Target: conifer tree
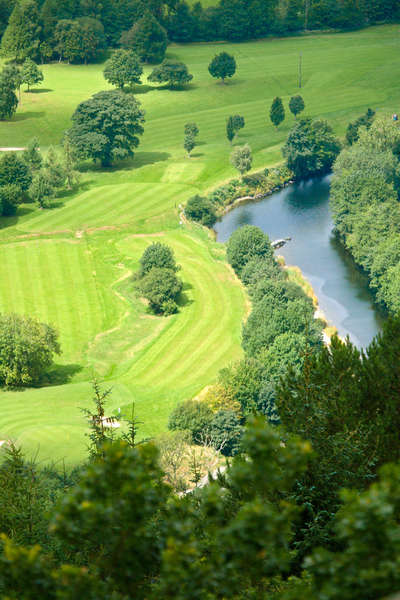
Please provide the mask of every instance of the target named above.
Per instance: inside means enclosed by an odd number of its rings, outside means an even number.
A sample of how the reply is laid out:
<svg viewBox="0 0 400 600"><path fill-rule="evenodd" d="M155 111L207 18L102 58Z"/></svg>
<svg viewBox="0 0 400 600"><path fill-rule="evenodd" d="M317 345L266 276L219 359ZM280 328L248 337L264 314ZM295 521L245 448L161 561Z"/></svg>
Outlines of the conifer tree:
<svg viewBox="0 0 400 600"><path fill-rule="evenodd" d="M132 49L144 62L153 63L159 63L164 59L167 46L167 35L165 30L159 23L151 13L147 12L140 20L135 23L132 29L122 34L121 39L122 46Z"/></svg>
<svg viewBox="0 0 400 600"><path fill-rule="evenodd" d="M41 156L39 145L39 140L35 136L29 143L26 149L23 153L23 158L25 162L29 167L32 171L36 171L40 169L42 165L43 161L42 154Z"/></svg>
<svg viewBox="0 0 400 600"><path fill-rule="evenodd" d="M2 39L1 52L4 56L11 57L18 63L29 57L37 57L40 40L39 39L40 30L38 9L35 0L20 0L15 6Z"/></svg>
<svg viewBox="0 0 400 600"><path fill-rule="evenodd" d="M271 106L270 113L270 119L273 124L276 128L284 121L285 117L285 112L284 107L282 101L280 97L275 97Z"/></svg>

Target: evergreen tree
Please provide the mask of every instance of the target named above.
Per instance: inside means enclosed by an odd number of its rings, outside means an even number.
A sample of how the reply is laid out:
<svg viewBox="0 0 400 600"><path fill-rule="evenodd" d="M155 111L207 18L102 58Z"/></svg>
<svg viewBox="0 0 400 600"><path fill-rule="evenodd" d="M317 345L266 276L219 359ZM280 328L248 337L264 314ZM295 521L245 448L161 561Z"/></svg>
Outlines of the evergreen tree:
<svg viewBox="0 0 400 600"><path fill-rule="evenodd" d="M196 144L194 136L190 134L186 134L184 140L184 148L187 152L188 158L190 158L192 150L193 150Z"/></svg>
<svg viewBox="0 0 400 600"><path fill-rule="evenodd" d="M22 155L23 159L30 169L32 171L36 171L40 169L43 162L43 158L40 151L38 138L34 137L29 143L27 147L24 151Z"/></svg>
<svg viewBox="0 0 400 600"><path fill-rule="evenodd" d="M164 59L167 46L167 37L165 29L159 23L151 13L147 12L132 28L121 36L121 44L126 48L132 49L144 62L153 63L159 63Z"/></svg>
<svg viewBox="0 0 400 600"><path fill-rule="evenodd" d="M27 84L28 88L28 93L30 90L30 86L41 83L44 78L43 73L38 67L34 61L27 57L22 66L21 73L21 84Z"/></svg>
<svg viewBox="0 0 400 600"><path fill-rule="evenodd" d="M4 56L11 57L18 63L28 57L34 58L38 56L38 51L40 40L39 14L35 0L18 0L10 17L9 23L3 35L1 46L1 52Z"/></svg>
<svg viewBox="0 0 400 600"><path fill-rule="evenodd" d="M270 113L270 119L273 124L276 128L284 121L285 117L285 112L284 107L282 101L280 97L275 97L271 106Z"/></svg>
<svg viewBox="0 0 400 600"><path fill-rule="evenodd" d="M38 204L41 209L48 208L50 205L50 200L55 196L55 187L48 169L39 169L34 176L31 184L29 188L29 195L32 200Z"/></svg>
<svg viewBox="0 0 400 600"><path fill-rule="evenodd" d="M196 20L191 11L187 3L180 1L176 6L172 14L168 19L167 26L169 37L172 41L180 43L190 42L194 40L196 27Z"/></svg>
<svg viewBox="0 0 400 600"><path fill-rule="evenodd" d="M231 144L236 136L239 130L245 126L245 121L243 116L237 115L232 115L227 119L226 129L226 133L227 137Z"/></svg>
<svg viewBox="0 0 400 600"><path fill-rule="evenodd" d="M66 185L68 190L70 190L79 183L79 174L76 168L76 162L74 156L72 147L68 136L65 136L63 147L64 154L63 158L63 162L65 174Z"/></svg>
<svg viewBox="0 0 400 600"><path fill-rule="evenodd" d="M10 119L15 114L18 104L18 99L15 93L15 90L20 89L21 81L20 70L14 65L6 65L0 74L0 120Z"/></svg>

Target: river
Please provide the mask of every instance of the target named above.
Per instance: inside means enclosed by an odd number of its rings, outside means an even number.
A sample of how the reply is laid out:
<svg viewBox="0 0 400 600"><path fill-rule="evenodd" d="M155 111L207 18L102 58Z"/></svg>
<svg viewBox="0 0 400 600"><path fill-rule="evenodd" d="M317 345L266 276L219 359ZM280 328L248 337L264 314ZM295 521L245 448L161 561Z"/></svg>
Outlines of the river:
<svg viewBox="0 0 400 600"><path fill-rule="evenodd" d="M349 336L352 342L359 347L365 347L380 330L385 316L376 306L365 275L357 268L352 259L333 234L333 224L329 208L330 176L304 183L292 185L261 201L238 206L222 218L215 226L218 241L225 242L238 227L245 224L257 225L270 236L271 241L282 238L291 237L291 241L276 252L284 257L287 265L297 265L312 285L319 301L320 306L330 324L335 325L341 337Z"/></svg>

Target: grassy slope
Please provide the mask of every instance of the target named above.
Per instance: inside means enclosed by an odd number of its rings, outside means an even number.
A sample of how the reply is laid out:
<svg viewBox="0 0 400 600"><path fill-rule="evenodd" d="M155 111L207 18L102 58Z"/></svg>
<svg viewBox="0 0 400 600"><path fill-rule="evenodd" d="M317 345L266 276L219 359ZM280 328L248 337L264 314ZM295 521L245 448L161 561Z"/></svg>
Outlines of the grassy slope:
<svg viewBox="0 0 400 600"><path fill-rule="evenodd" d="M26 205L17 218L3 220L0 235L0 309L31 313L58 326L63 350L59 367L51 374L52 388L1 393L0 437L13 436L30 449L40 448L40 457L66 457L70 463L80 459L83 451L85 425L78 408L87 405L90 394L89 380L94 372L113 386L112 407L126 406L134 399L138 416L144 422L142 433L149 436L164 428L169 411L176 402L194 394L215 378L219 368L240 355L240 327L246 308L245 295L223 260L223 248L211 241L198 227L179 226L178 205L198 190L204 190L234 175L228 160L230 149L224 135L225 117L235 112L245 115L246 127L239 136L239 144L248 141L253 148L256 167L280 161L279 148L293 120L289 117L277 132L266 119L273 96L280 95L286 100L297 91L297 59L300 49L303 53L304 77L303 94L309 115L323 115L330 119L340 134L349 120L370 106L391 111L398 107L400 87L397 65L398 28L389 26L349 34L317 36L223 46L237 57L238 75L225 87L208 77L207 62L223 45L201 44L182 47L170 46L169 54L183 59L196 77L189 91L169 91L144 85L136 90L147 112L145 134L135 160L108 172L87 170L79 193L60 199L60 207L43 212ZM104 87L101 65L84 66L46 65L44 90L34 94L23 94L23 103L12 123L0 123L0 146L22 146L34 135L39 135L42 147L58 143L77 103ZM134 296L129 279L145 246L156 238L172 245L182 266L185 291L180 314L164 319L149 316L144 305ZM191 161L185 158L182 146L182 128L189 119L200 124L200 142Z"/></svg>

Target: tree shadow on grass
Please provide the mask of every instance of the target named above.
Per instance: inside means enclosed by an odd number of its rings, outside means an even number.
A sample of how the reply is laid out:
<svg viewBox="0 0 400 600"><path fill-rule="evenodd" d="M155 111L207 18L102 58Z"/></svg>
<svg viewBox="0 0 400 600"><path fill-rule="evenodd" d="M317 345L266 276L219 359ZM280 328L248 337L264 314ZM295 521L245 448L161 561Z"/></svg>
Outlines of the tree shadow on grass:
<svg viewBox="0 0 400 600"><path fill-rule="evenodd" d="M179 308L182 308L189 305L193 303L193 300L189 298L185 292L194 288L193 287L192 285L186 282L183 285L182 291L179 297L176 302Z"/></svg>
<svg viewBox="0 0 400 600"><path fill-rule="evenodd" d="M67 383L71 380L73 376L82 371L83 367L77 364L73 364L61 365L55 364L51 369L46 375L46 382L43 382L44 385L55 386L62 385Z"/></svg>
<svg viewBox="0 0 400 600"><path fill-rule="evenodd" d="M28 112L30 111L23 113L18 113L14 116L12 120L13 122L17 122L30 119L34 119L43 117L45 114L45 112Z"/></svg>
<svg viewBox="0 0 400 600"><path fill-rule="evenodd" d="M31 94L38 94L49 93L54 91L53 89L43 88L40 88L36 89L32 89L28 92L29 91L25 90L24 93Z"/></svg>
<svg viewBox="0 0 400 600"><path fill-rule="evenodd" d="M191 156L191 158L198 158L204 156L204 153L192 153Z"/></svg>
<svg viewBox="0 0 400 600"><path fill-rule="evenodd" d="M0 217L0 229L2 229L13 226L17 225L20 218L25 215L29 214L35 211L35 206L27 206L19 206L15 215L9 216Z"/></svg>
<svg viewBox="0 0 400 600"><path fill-rule="evenodd" d="M120 161L115 161L111 167L104 167L97 163L89 162L90 161L82 162L79 166L79 171L82 173L94 172L101 173L112 173L118 171L131 170L145 166L168 160L171 155L165 152L135 152L134 158L130 158Z"/></svg>
<svg viewBox="0 0 400 600"><path fill-rule="evenodd" d="M125 93L130 93L136 95L140 95L145 94L154 90L158 87L145 84L136 84L138 85L129 86L123 89Z"/></svg>

